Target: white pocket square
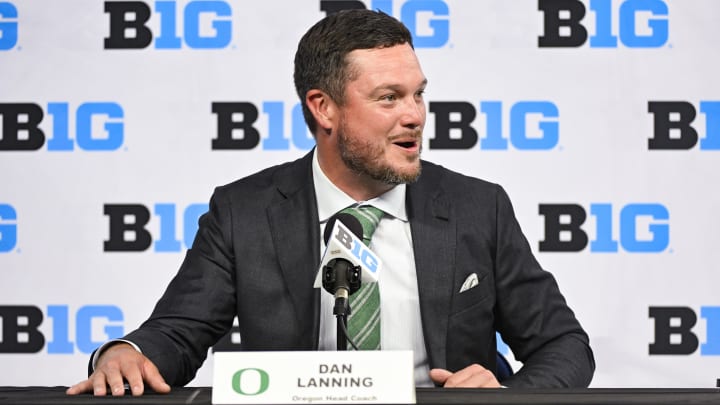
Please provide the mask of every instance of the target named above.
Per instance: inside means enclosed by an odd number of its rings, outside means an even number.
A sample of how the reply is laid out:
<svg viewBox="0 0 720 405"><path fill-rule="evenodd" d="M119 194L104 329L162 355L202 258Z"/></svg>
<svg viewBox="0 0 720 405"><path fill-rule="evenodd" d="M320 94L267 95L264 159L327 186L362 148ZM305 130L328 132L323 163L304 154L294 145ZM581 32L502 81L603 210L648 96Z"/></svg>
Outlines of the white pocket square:
<svg viewBox="0 0 720 405"><path fill-rule="evenodd" d="M463 283L458 293L462 293L478 285L478 277L476 273L473 273L467 277Z"/></svg>

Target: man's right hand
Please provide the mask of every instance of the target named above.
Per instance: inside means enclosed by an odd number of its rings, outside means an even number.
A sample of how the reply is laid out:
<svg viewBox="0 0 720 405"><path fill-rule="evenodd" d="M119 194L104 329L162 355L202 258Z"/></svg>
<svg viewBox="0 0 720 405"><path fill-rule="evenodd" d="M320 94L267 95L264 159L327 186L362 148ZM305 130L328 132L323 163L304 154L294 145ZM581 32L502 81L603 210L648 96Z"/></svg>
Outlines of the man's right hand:
<svg viewBox="0 0 720 405"><path fill-rule="evenodd" d="M92 391L94 395L103 396L108 394L108 386L113 396L121 396L125 394L124 381L128 382L132 395L138 396L143 394L145 384L154 391L160 393L169 393L171 388L164 380L156 367L150 360L127 343L116 343L105 350L98 359L95 370L88 379L72 386L65 392L69 395L75 395Z"/></svg>

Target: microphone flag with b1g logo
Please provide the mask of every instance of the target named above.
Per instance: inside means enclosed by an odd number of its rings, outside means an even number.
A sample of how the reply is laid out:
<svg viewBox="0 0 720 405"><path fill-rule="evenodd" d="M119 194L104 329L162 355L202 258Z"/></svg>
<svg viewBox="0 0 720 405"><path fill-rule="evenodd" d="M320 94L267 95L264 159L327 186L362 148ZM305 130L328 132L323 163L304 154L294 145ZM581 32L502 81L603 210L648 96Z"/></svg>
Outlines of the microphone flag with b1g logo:
<svg viewBox="0 0 720 405"><path fill-rule="evenodd" d="M373 282L377 281L382 264L380 258L365 245L362 240L355 235L348 227L338 220L334 225L324 253L320 265L314 284L314 288L322 288L322 277L323 269L332 259L344 259L350 262L354 266L361 266L362 278L363 283Z"/></svg>

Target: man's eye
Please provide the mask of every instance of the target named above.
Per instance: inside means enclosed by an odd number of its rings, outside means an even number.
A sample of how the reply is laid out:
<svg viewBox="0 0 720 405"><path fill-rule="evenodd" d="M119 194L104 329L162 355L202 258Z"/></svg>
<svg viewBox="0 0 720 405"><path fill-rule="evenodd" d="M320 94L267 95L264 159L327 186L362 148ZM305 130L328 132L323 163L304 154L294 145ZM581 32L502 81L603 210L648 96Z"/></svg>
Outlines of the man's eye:
<svg viewBox="0 0 720 405"><path fill-rule="evenodd" d="M381 99L387 101L394 101L396 100L396 96L394 94L391 94L383 96L382 95Z"/></svg>

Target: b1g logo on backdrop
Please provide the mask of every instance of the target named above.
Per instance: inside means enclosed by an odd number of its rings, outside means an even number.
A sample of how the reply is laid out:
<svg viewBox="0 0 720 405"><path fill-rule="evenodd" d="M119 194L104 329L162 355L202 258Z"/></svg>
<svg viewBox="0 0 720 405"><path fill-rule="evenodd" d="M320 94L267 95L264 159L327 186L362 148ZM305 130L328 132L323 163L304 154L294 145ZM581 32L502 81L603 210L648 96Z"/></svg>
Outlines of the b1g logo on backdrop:
<svg viewBox="0 0 720 405"><path fill-rule="evenodd" d="M0 151L24 151L37 150L46 145L48 151L72 151L76 148L87 151L116 151L124 144L124 112L122 106L114 102L88 102L80 104L74 112L69 102L52 102L47 104L46 110L36 103L0 103L0 118L2 122L0 129ZM40 124L47 115L53 123L41 129ZM71 114L74 114L75 127L74 132L69 123Z"/></svg>
<svg viewBox="0 0 720 405"><path fill-rule="evenodd" d="M149 208L142 204L104 204L104 215L109 216L109 239L104 242L104 252L135 252L144 251L153 246L154 252L179 252L191 246L198 228L198 220L201 215L208 211L208 204L191 204L184 208L182 216L182 240L177 236L177 205L170 203L158 203L153 206L154 217L152 217ZM157 232L153 235L147 228L152 218L156 219L158 225Z"/></svg>
<svg viewBox="0 0 720 405"><path fill-rule="evenodd" d="M16 247L17 241L17 213L14 207L10 204L0 203L0 253L6 253L11 251Z"/></svg>
<svg viewBox="0 0 720 405"><path fill-rule="evenodd" d="M590 245L590 253L615 253L621 249L631 253L657 253L665 251L669 245L670 226L668 209L660 203L633 203L618 207L608 203L594 203L589 206L590 215L595 218L595 235L589 235L582 227L587 218L587 210L579 204L539 204L539 212L544 218L545 237L539 244L539 252L580 252ZM590 237L595 238L589 242Z"/></svg>
<svg viewBox="0 0 720 405"><path fill-rule="evenodd" d="M4 51L12 49L17 45L18 37L18 12L16 7L10 2L0 2L0 51Z"/></svg>
<svg viewBox="0 0 720 405"><path fill-rule="evenodd" d="M653 135L648 142L648 150L690 150L699 142L699 150L720 150L720 101L700 101L697 108L688 101L649 101L647 111L653 115ZM697 124L698 111L705 117L704 133L698 133L704 129Z"/></svg>
<svg viewBox="0 0 720 405"><path fill-rule="evenodd" d="M267 133L267 137L261 141L260 131L255 127L261 112L253 102L212 102L211 111L217 116L217 137L211 141L211 150L248 150L253 149L260 145L263 150L288 150L292 144L296 148L302 150L309 150L316 144L307 127L303 117L302 108L299 102L293 104L290 110L291 130L289 135L285 137L285 121L286 103L282 101L265 101L261 103L263 113L267 119L267 130L262 132Z"/></svg>
<svg viewBox="0 0 720 405"><path fill-rule="evenodd" d="M511 147L520 150L549 150L555 148L559 141L559 109L552 101L521 101L504 104L500 101L485 101L479 103L480 112L486 120L482 140L473 124L478 115L473 103L461 101L451 102L429 102L429 112L435 116L435 137L429 141L429 149L457 149L462 150L474 148L480 139L480 150L506 150ZM261 110L252 102L212 102L211 110L216 115L217 135L211 144L212 150L250 150L259 146L264 150L288 150L292 146L300 150L309 150L316 144L305 123L300 103L294 103L288 112L284 101L266 101L261 103ZM262 131L257 128L261 113L266 117L267 131ZM285 115L289 112L290 122L290 133L286 134ZM503 129L503 122L508 117L509 128ZM267 133L267 137L261 140L261 133Z"/></svg>
<svg viewBox="0 0 720 405"><path fill-rule="evenodd" d="M415 48L437 48L445 46L449 39L449 9L447 3L442 0L415 0L395 1L400 4L399 9L399 15L394 14L394 0L373 0L366 2L355 0L320 0L320 9L329 15L342 10L353 9L365 9L368 2L370 10L379 10L400 20L406 26L413 36L413 44Z"/></svg>
<svg viewBox="0 0 720 405"><path fill-rule="evenodd" d="M109 36L104 39L104 49L145 49L154 42L154 49L180 49L184 47L195 49L219 49L228 47L232 40L232 8L226 1L212 0L214 1L196 0L182 2L171 0L158 0L153 3L154 8L142 1L106 1L104 10L109 16ZM157 27L154 31L147 26L152 16L157 22Z"/></svg>
<svg viewBox="0 0 720 405"><path fill-rule="evenodd" d="M84 305L72 314L68 305L48 305L44 315L42 309L36 306L27 305L23 306L15 305L11 306L0 306L0 326L2 326L2 339L0 339L0 353L38 353L45 347L49 354L73 354L76 350L83 353L90 353L107 340L121 337L125 334L123 325L124 317L123 312L119 307L110 305ZM43 334L40 327L45 319L49 320L52 325L50 331ZM75 331L70 329L70 325L75 325ZM93 337L102 337L98 340L93 340Z"/></svg>
<svg viewBox="0 0 720 405"><path fill-rule="evenodd" d="M559 110L555 103L544 100L539 101L520 101L504 104L500 101L481 101L478 108L485 119L484 133L479 143L479 148L483 150L507 150L510 146L518 150L549 150L555 148L559 141ZM429 113L434 114L435 122L434 138L429 140L429 149L452 149L461 150L475 148L480 137L477 128L472 126L478 114L473 104L462 101L452 102L429 102ZM503 129L503 121L509 122L509 128Z"/></svg>
<svg viewBox="0 0 720 405"><path fill-rule="evenodd" d="M669 307L655 306L649 308L649 317L654 319L654 342L649 345L649 355L689 355L695 353L700 346L700 356L720 356L720 306L706 306L700 307L700 316L706 320L705 337L705 343L700 344L700 336L693 331L698 319L697 313L691 307Z"/></svg>
<svg viewBox="0 0 720 405"><path fill-rule="evenodd" d="M581 0L538 0L538 8L543 14L543 34L538 39L538 47L579 47L589 42L589 48L616 48L622 45L629 48L660 48L668 42L669 32L668 6L664 0L589 0L589 8L593 15L594 21L583 20L589 12ZM595 32L590 35L586 26L595 26ZM618 27L617 34L613 32L613 27Z"/></svg>

